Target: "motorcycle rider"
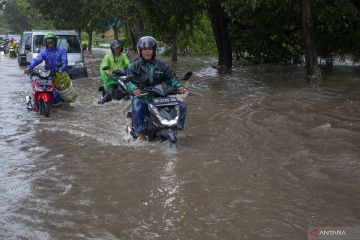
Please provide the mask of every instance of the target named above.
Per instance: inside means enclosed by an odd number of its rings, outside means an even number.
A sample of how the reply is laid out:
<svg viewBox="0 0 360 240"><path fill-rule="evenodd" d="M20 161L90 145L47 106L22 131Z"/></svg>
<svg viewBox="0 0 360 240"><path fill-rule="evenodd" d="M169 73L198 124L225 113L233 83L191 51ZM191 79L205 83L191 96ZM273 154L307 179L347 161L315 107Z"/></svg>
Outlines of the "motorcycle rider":
<svg viewBox="0 0 360 240"><path fill-rule="evenodd" d="M8 45L11 39L8 37L7 36L4 40L4 46L3 51L6 56L8 50L8 48L7 50L8 46Z"/></svg>
<svg viewBox="0 0 360 240"><path fill-rule="evenodd" d="M114 91L118 85L117 78L113 77L113 71L125 68L130 65L130 61L126 53L123 52L123 43L119 40L112 40L110 44L111 53L107 54L103 59L100 65L100 75L101 75L106 92L105 96L97 103L102 104L111 101L114 95ZM109 67L109 70L103 70L103 67Z"/></svg>
<svg viewBox="0 0 360 240"><path fill-rule="evenodd" d="M12 37L7 45L7 48L9 48L13 47L14 49L14 54L16 55L18 44ZM9 52L8 52L9 54L11 53Z"/></svg>
<svg viewBox="0 0 360 240"><path fill-rule="evenodd" d="M45 62L45 68L51 70L52 72L59 73L68 77L67 72L68 61L67 57L67 53L65 49L57 46L57 37L54 33L50 32L43 37L43 42L44 40L47 49L42 50L26 69L24 71L25 74L29 74L33 69L43 61ZM54 93L54 99L53 104L56 104L62 101L60 94L56 90ZM36 104L36 98L34 98L34 103L35 109L33 110L37 111ZM54 79L58 76L55 75Z"/></svg>
<svg viewBox="0 0 360 240"><path fill-rule="evenodd" d="M5 45L4 43L6 42L4 41L3 37L0 37L0 51L4 51Z"/></svg>
<svg viewBox="0 0 360 240"><path fill-rule="evenodd" d="M169 65L163 61L155 58L156 54L157 44L156 40L150 36L144 36L139 39L137 46L137 50L140 57L130 65L127 71L127 74L130 81L127 84L127 90L135 96L132 101L132 118L134 125L134 135L140 140L145 141L145 136L144 132L146 129L145 116L149 114L148 107L149 98L141 96L141 88L154 86L163 82L170 86L175 87L179 93L184 93L187 91L177 79L175 74L171 69ZM178 129L182 130L184 127L186 115L186 104L179 101L179 114Z"/></svg>

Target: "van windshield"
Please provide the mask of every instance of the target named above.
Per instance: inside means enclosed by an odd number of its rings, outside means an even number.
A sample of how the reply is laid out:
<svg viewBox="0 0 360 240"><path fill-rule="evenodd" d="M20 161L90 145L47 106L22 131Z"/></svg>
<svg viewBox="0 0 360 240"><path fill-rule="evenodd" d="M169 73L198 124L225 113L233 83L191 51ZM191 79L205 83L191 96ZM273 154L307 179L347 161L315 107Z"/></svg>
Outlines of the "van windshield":
<svg viewBox="0 0 360 240"><path fill-rule="evenodd" d="M79 41L77 36L75 35L58 35L57 44L58 47L60 47L64 48L67 52L68 53L81 53L81 50ZM45 44L44 46L43 39L44 35L35 35L33 39L34 43L34 45L33 43L34 49L33 49L35 53L40 53L41 50L45 49Z"/></svg>

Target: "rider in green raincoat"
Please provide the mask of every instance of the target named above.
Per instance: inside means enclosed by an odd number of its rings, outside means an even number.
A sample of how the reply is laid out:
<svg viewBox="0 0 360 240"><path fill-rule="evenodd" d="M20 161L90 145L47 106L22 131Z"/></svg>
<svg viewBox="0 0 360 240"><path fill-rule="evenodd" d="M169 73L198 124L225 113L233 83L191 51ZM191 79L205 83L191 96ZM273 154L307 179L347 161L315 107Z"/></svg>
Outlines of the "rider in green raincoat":
<svg viewBox="0 0 360 240"><path fill-rule="evenodd" d="M120 40L113 40L110 44L111 52L105 56L101 63L100 68L100 74L102 78L104 86L106 93L104 97L97 103L102 104L111 101L114 95L114 91L118 85L117 78L113 77L113 71L116 70L121 69L130 65L130 61L126 53L123 53L123 48L122 44ZM110 68L107 70L102 70L106 66Z"/></svg>

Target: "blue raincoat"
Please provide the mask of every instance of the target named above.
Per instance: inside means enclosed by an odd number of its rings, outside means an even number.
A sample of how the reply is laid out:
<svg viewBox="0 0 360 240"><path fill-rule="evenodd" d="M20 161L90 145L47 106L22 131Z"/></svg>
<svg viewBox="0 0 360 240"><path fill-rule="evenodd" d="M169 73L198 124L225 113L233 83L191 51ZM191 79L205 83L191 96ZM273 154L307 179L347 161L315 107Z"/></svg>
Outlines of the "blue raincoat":
<svg viewBox="0 0 360 240"><path fill-rule="evenodd" d="M39 64L44 60L46 69L50 69L50 70L55 72L59 72L60 69L65 72L67 72L68 61L67 58L67 54L65 49L60 47L54 47L52 48L47 48L39 53L38 55L32 62L28 67L32 70L33 68ZM61 67L57 67L58 62L59 63L63 63Z"/></svg>

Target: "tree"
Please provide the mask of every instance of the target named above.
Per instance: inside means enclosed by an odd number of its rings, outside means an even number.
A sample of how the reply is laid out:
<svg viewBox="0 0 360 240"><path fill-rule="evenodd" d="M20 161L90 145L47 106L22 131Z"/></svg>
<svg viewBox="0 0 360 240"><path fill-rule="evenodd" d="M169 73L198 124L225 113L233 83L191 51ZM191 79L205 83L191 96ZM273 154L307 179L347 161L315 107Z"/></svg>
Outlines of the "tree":
<svg viewBox="0 0 360 240"><path fill-rule="evenodd" d="M137 0L138 4L141 8L141 12L146 20L145 24L147 27L147 31L152 33L149 35L154 35L157 39L166 43L170 43L171 47L171 57L172 61L177 61L178 41L181 36L190 36L193 30L194 24L199 20L198 9L200 5L198 1L194 1L188 0L184 1L172 0Z"/></svg>
<svg viewBox="0 0 360 240"><path fill-rule="evenodd" d="M355 61L358 61L360 56L360 41L357 40L360 38L360 16L359 1L353 0L320 0L316 1L312 1L312 15L314 24L315 38L317 45L317 53L321 58L326 60L328 66L331 66L336 57L344 58L345 57L351 58Z"/></svg>
<svg viewBox="0 0 360 240"><path fill-rule="evenodd" d="M301 19L301 8L297 0L274 0L262 1L240 0L227 0L223 4L228 17L230 18L230 39L236 59L243 59L255 63L300 63L303 52L302 50Z"/></svg>
<svg viewBox="0 0 360 240"><path fill-rule="evenodd" d="M114 30L115 39L119 38L118 34L120 29L123 28L128 35L132 45L134 51L136 51L136 42L139 35L143 32L143 28L142 17L140 13L139 9L136 5L136 2L129 0L108 0L103 2L105 9L108 9L106 16L105 22L110 23Z"/></svg>
<svg viewBox="0 0 360 240"><path fill-rule="evenodd" d="M3 9L2 13L0 17L2 23L2 27L17 33L21 33L26 30L29 30L35 28L45 28L51 26L51 22L48 22L44 20L42 15L38 11L31 9L29 3L25 0L12 0L14 1L6 0L0 1L0 5Z"/></svg>
<svg viewBox="0 0 360 240"><path fill-rule="evenodd" d="M49 19L53 20L54 24L56 28L65 29L63 28L77 29L80 33L83 29L89 34L88 50L91 51L92 47L92 34L94 30L102 28L106 18L107 9L105 9L104 4L105 0L77 0L79 1L65 0L54 1L50 0L31 0L32 6L38 9Z"/></svg>

